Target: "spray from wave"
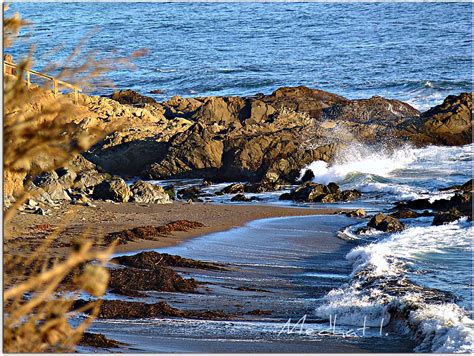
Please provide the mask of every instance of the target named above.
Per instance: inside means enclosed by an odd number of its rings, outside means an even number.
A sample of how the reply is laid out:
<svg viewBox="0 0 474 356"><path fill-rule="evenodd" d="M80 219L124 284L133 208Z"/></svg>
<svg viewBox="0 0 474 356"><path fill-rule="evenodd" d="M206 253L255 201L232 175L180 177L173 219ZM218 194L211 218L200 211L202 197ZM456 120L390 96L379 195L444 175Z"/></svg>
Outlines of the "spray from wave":
<svg viewBox="0 0 474 356"><path fill-rule="evenodd" d="M315 176L314 181L318 183L328 184L330 182L334 182L338 183L342 182L352 175L361 174L384 177L388 177L392 171L406 167L416 159L412 146L407 145L393 151L389 151L385 149L378 150L377 148L359 144L354 144L348 149L338 155L331 166L327 163L323 161L315 161L303 169L300 176L300 179L307 169L312 170Z"/></svg>
<svg viewBox="0 0 474 356"><path fill-rule="evenodd" d="M425 198L433 200L450 197L449 193L439 193L438 189L446 186L451 178L458 179L460 184L465 182L461 179L468 179L460 176L459 171L468 173L472 168L470 165L473 145L469 145L453 148L430 146L423 148L415 148L408 144L395 149L391 149L360 144L355 144L337 154L331 165L323 161L315 161L302 169L300 173L300 180L308 169L312 171L314 175L313 182L327 184L334 181L346 189L357 189L364 193L383 193L389 201Z"/></svg>

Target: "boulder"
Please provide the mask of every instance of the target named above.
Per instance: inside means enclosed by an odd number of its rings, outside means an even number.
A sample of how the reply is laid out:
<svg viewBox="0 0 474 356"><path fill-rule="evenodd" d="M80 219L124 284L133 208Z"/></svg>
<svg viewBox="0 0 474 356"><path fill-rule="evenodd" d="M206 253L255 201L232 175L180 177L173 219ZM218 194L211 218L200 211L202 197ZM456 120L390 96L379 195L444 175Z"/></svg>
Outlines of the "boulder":
<svg viewBox="0 0 474 356"><path fill-rule="evenodd" d="M394 217L385 215L385 214L379 213L372 218L366 226L385 232L397 232L401 231L405 228L404 224Z"/></svg>
<svg viewBox="0 0 474 356"><path fill-rule="evenodd" d="M33 181L34 184L45 191L53 201L57 201L70 200L69 196L66 192L62 184L58 180L58 176L56 172L52 171L52 172L43 173L35 177Z"/></svg>
<svg viewBox="0 0 474 356"><path fill-rule="evenodd" d="M296 87L283 87L278 89L268 96L263 96L259 99L264 102L271 105L277 109L287 109L308 114L314 118L319 118L323 110L335 104L347 101L347 99L341 96L316 89L312 89L302 86Z"/></svg>
<svg viewBox="0 0 474 356"><path fill-rule="evenodd" d="M440 189L440 191L459 190L466 192L466 193L474 191L472 190L473 184L473 179L472 179L461 185L457 185L451 186L444 188Z"/></svg>
<svg viewBox="0 0 474 356"><path fill-rule="evenodd" d="M139 180L130 187L132 194L130 201L140 203L150 203L165 204L171 202L169 195L166 193L162 187L146 182Z"/></svg>
<svg viewBox="0 0 474 356"><path fill-rule="evenodd" d="M276 191L281 189L281 185L276 182L263 182L259 183L248 183L244 185L244 192L249 193L260 193Z"/></svg>
<svg viewBox="0 0 474 356"><path fill-rule="evenodd" d="M389 215L395 218L400 219L416 218L420 216L420 214L410 209L408 209L404 208L406 209L401 209L393 213Z"/></svg>
<svg viewBox="0 0 474 356"><path fill-rule="evenodd" d="M171 141L165 157L163 159L153 163L147 171L147 175L153 179L178 178L198 177L203 178L210 178L214 177L217 171L222 165L222 160L224 149L223 138L217 138L204 126L199 122L182 134L176 136Z"/></svg>
<svg viewBox="0 0 474 356"><path fill-rule="evenodd" d="M77 176L76 172L71 169L67 167L62 167L64 168L57 168L55 172L57 173L58 177L58 181L65 189L70 188L73 184Z"/></svg>
<svg viewBox="0 0 474 356"><path fill-rule="evenodd" d="M433 220L432 225L435 226L442 225L450 223L459 219L463 216L461 212L456 209L452 209L446 212L437 212L434 217Z"/></svg>
<svg viewBox="0 0 474 356"><path fill-rule="evenodd" d="M199 188L194 186L195 187L186 188L179 190L177 193L178 198L186 201L190 200L194 202L199 202L203 201L199 198L201 194L201 192Z"/></svg>
<svg viewBox="0 0 474 356"><path fill-rule="evenodd" d="M421 128L422 135L429 137L430 143L446 145L463 145L472 143L472 93L462 93L459 95L451 95L446 97L442 104L438 105L423 113L421 116L423 120L423 125Z"/></svg>
<svg viewBox="0 0 474 356"><path fill-rule="evenodd" d="M92 198L95 199L107 200L111 200L117 202L128 202L132 194L128 186L125 181L121 178L117 177L113 177L110 179L104 180L93 188Z"/></svg>
<svg viewBox="0 0 474 356"><path fill-rule="evenodd" d="M312 180L315 176L312 170L308 169L307 169L303 175L301 179L301 182L305 183L306 182L312 181Z"/></svg>
<svg viewBox="0 0 474 356"><path fill-rule="evenodd" d="M282 200L291 200L307 202L320 201L322 198L330 193L329 189L325 185L311 182L308 182L301 185L290 191L290 193L282 194L279 199Z"/></svg>
<svg viewBox="0 0 474 356"><path fill-rule="evenodd" d="M358 209L345 213L346 216L351 217L356 217L361 218L366 216L366 213L364 209L360 208L361 209Z"/></svg>
<svg viewBox="0 0 474 356"><path fill-rule="evenodd" d="M101 183L106 179L112 177L108 174L100 173L96 170L87 170L81 172L77 175L72 187L80 191L86 191L91 188Z"/></svg>
<svg viewBox="0 0 474 356"><path fill-rule="evenodd" d="M230 194L243 193L244 191L244 185L240 183L235 183L228 186L227 186L221 190L220 189L220 193L225 194Z"/></svg>
<svg viewBox="0 0 474 356"><path fill-rule="evenodd" d="M374 97L367 99L348 100L337 103L323 110L323 116L324 120L351 121L369 123L367 122L393 121L404 118L419 117L420 112L408 104L397 100L388 99L378 96L374 96Z"/></svg>
<svg viewBox="0 0 474 356"><path fill-rule="evenodd" d="M176 198L176 194L174 185L168 185L163 187L164 191L169 197L171 200L175 200Z"/></svg>
<svg viewBox="0 0 474 356"><path fill-rule="evenodd" d="M117 101L122 104L126 104L141 107L145 106L145 104L153 104L157 102L153 98L142 95L132 90L128 89L126 90L121 90L113 93L110 97L113 100Z"/></svg>
<svg viewBox="0 0 474 356"><path fill-rule="evenodd" d="M247 197L243 194L238 194L234 196L231 199L232 202L249 202L253 199L251 199Z"/></svg>

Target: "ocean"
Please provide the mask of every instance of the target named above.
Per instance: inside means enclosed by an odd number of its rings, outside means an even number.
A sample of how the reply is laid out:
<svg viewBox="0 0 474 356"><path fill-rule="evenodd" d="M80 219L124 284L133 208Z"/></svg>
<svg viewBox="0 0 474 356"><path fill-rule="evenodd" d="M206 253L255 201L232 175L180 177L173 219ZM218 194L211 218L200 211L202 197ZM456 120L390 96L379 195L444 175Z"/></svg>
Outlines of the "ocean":
<svg viewBox="0 0 474 356"><path fill-rule="evenodd" d="M130 3L12 3L10 11L17 11L32 24L21 31L21 38L9 51L17 58L24 57L34 43L34 69L42 69L53 61L61 62L84 40L78 61L91 51L109 59L130 56L132 52L144 48L148 49L148 55L135 60L136 69L114 68L105 77L114 83L116 89L134 89L159 101L166 100L175 95L190 97L200 96L269 94L279 87L303 85L336 93L353 99L378 95L406 101L422 111L439 103L448 95L472 90L471 50L472 40L472 3L353 3L349 4L299 3ZM108 95L114 90L97 81L92 92L99 95ZM161 90L164 94L149 94L154 90ZM67 66L75 66L72 60Z"/></svg>
<svg viewBox="0 0 474 356"><path fill-rule="evenodd" d="M249 265L262 257L260 245L261 231L247 231L258 225L264 234L263 244L272 245L272 251L280 251L275 259L281 265L291 260L294 268L304 270L308 273L294 284L304 290L313 285L313 293L303 299L313 307L308 315L326 320L337 315L338 325L345 328L358 327L364 324L373 328L382 323L386 325L394 318L397 328L389 334L390 343L384 335L372 335L368 351L404 351L405 339L395 341L403 335L418 342L410 350L421 352L472 352L474 331L473 292L473 243L474 234L472 223L464 218L446 225L432 226L432 216L400 220L407 225L404 231L396 233L383 233L375 231L359 235L354 231L366 225L367 221L344 221L328 216L323 223L320 217L281 218L279 229L275 228L275 222L266 220L235 231L216 234L189 242L180 247L159 250L189 257L236 263L235 256L241 254ZM336 182L343 189L357 189L363 192L362 198L352 202L325 204L301 203L278 200L279 195L290 190L292 185L282 191L247 195L257 197L251 204L287 205L305 207L364 209L371 214L390 210L396 202L426 198L431 200L448 199L455 193L444 189L454 185L460 185L472 178L473 156L473 144L456 147L429 146L421 149L408 145L390 151L355 143L340 154L330 166L324 161L316 161L301 170L301 175L309 168L315 173L314 182L323 183ZM320 239L321 228L328 226L339 227L336 239L347 241L336 253L332 252L328 258L317 243ZM212 196L216 192L230 183L223 183L204 188L204 201L222 204L231 204L232 195ZM200 180L150 181L163 187L171 183L185 187L200 184ZM401 280L407 285L400 294L391 282ZM232 248L225 249L228 255L222 254L221 244L227 245L240 235ZM310 230L305 245L298 238ZM275 263L271 254L264 259L271 266ZM312 258L309 267L304 257L308 253ZM317 350L314 345L299 351ZM283 241L277 238L283 230L285 234ZM291 309L286 308L290 317L295 315ZM280 328L285 316L280 314ZM258 280L252 282L260 285L265 282ZM263 327L257 324L253 330Z"/></svg>
<svg viewBox="0 0 474 356"><path fill-rule="evenodd" d="M351 98L363 98L378 95L405 101L422 111L441 103L446 96L472 90L472 3L353 3L349 4L291 3L13 3L10 7L32 23L8 52L21 59L35 43L34 68L40 70L53 60L61 61L85 38L84 51L109 57L124 56L145 47L150 53L135 60L136 70L114 68L105 76L115 84L115 89L132 89L161 101L173 96L250 95L273 92L277 87L302 85L329 91ZM432 217L403 220L408 226L403 232L357 235L353 232L363 224L340 216L336 217L306 217L255 222L245 227L203 237L160 252L177 253L186 257L220 261L233 264L244 270L241 282L270 287L274 282L280 286L273 297L251 300L254 304L278 310L278 320L230 322L204 322L180 320L100 321L92 329L118 337L131 338L145 350L156 350L149 340L162 340L160 351L234 350L247 351L315 351L322 340L328 345L336 343L366 351L472 352L473 333L472 276L473 233L472 223L464 219L442 226L431 226ZM363 192L362 199L353 202L319 206L323 207L364 208L369 214L387 210L397 201L420 198L439 199L449 197L454 193L438 190L472 179L472 146L415 148L408 145L391 152L355 143L347 151L340 154L330 167L323 161L314 162L303 169L312 169L318 183L337 182L343 189L357 189ZM365 325L375 328L387 325L391 318L402 318L398 328L386 332L392 337L371 330L369 339L321 338L288 341L285 335L264 332L305 313L310 317L309 324L318 330L327 326L322 322L337 315L337 326L345 328ZM255 194L262 200L250 204L277 204L309 205L278 201L278 193ZM216 302L198 295L180 303L211 305ZM96 81L92 93L106 96L114 90ZM406 281L407 291L401 294L391 289L393 279ZM321 237L336 244L333 250L321 251L316 239ZM193 277L222 285L221 277L198 274ZM208 197L209 202L229 204L231 196ZM239 302L221 287L220 292L229 303ZM205 188L209 194L221 189L223 184ZM198 182L181 180L175 183L185 186ZM329 233L325 228L338 228L338 235ZM169 339L175 342L175 348L166 346ZM150 94L154 90L162 90L163 94ZM153 181L165 185L170 181Z"/></svg>

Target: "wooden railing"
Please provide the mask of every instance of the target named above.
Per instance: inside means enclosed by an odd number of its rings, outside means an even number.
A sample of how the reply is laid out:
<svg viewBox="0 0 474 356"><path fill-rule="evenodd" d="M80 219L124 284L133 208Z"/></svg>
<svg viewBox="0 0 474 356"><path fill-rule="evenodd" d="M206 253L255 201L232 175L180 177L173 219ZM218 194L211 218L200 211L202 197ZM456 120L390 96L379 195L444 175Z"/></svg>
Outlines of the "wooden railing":
<svg viewBox="0 0 474 356"><path fill-rule="evenodd" d="M77 105L78 101L78 96L79 92L82 92L82 89L76 86L58 79L49 75L42 73L30 69L26 69L26 82L29 89L31 85L31 75L33 75L49 80L53 82L53 92L56 96L59 92L59 85L63 86L73 90L74 94L74 100ZM4 60L4 73L7 72L6 68L18 69L18 66L14 63L9 62Z"/></svg>

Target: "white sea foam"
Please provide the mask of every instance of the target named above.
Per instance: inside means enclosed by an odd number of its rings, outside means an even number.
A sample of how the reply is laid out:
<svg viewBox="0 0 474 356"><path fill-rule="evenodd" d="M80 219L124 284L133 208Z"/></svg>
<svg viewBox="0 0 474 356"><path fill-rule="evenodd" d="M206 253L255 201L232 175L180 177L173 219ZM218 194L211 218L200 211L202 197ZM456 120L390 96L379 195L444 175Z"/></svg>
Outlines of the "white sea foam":
<svg viewBox="0 0 474 356"><path fill-rule="evenodd" d="M410 227L401 233L391 234L377 242L356 247L349 252L345 258L353 264L352 281L340 288L333 290L324 297L324 302L316 311L317 316L326 317L337 314L340 324L357 325L366 317L368 326L379 325L383 317L385 323L390 319L387 310L403 310L409 307L409 313L406 322L407 329L411 330L420 344L415 351L442 352L473 352L473 323L464 309L453 303L435 304L424 299L423 288L419 288L416 293L403 294L387 293L390 286L383 283L391 278L397 280L405 278L407 265L423 260L425 254L444 253L448 247L472 252L474 231L471 223L464 218L450 224L439 226L420 226ZM363 283L369 281L370 288Z"/></svg>
<svg viewBox="0 0 474 356"><path fill-rule="evenodd" d="M325 161L317 161L313 162L304 168L301 172L300 179L304 173L308 169L312 170L315 176L314 181L318 183L328 184L330 182L342 182L348 175L356 173L370 174L385 177L389 176L391 172L405 167L417 158L413 153L413 149L408 145L393 152L381 151L364 145L354 144L351 148L339 155L336 159L334 164L330 166Z"/></svg>

